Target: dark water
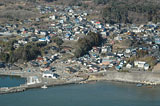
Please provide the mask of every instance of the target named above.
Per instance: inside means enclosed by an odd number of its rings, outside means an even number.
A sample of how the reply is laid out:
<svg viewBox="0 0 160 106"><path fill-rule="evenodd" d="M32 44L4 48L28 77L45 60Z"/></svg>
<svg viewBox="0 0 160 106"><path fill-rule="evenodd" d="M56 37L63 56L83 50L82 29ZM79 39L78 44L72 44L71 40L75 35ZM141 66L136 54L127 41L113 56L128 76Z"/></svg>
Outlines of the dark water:
<svg viewBox="0 0 160 106"><path fill-rule="evenodd" d="M18 85L23 84L27 81L23 78L10 76L0 76L0 87L9 87L20 86ZM0 106L1 106L1 105L0 104Z"/></svg>
<svg viewBox="0 0 160 106"><path fill-rule="evenodd" d="M137 88L135 84L130 84L107 82L97 82L99 83L92 84L72 85L63 86L51 87L47 89L34 89L19 93L10 94L4 95L0 95L0 106L160 106L160 89L159 87L153 88L142 87L138 87Z"/></svg>

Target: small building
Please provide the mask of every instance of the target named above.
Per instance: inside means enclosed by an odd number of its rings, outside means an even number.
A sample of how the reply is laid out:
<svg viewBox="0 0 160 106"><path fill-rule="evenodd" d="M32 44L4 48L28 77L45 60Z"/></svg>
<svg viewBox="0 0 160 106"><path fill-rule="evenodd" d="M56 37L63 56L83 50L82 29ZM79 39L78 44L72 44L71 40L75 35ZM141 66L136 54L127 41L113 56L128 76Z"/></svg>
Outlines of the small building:
<svg viewBox="0 0 160 106"><path fill-rule="evenodd" d="M134 67L132 65L128 63L126 66L126 68L130 69L130 68Z"/></svg>
<svg viewBox="0 0 160 106"><path fill-rule="evenodd" d="M156 38L155 39L155 44L160 44L160 38L158 37Z"/></svg>
<svg viewBox="0 0 160 106"><path fill-rule="evenodd" d="M111 63L117 61L113 58L104 57L102 60L103 61L99 64L102 65L110 65Z"/></svg>
<svg viewBox="0 0 160 106"><path fill-rule="evenodd" d="M125 55L122 53L117 53L117 56L122 57Z"/></svg>
<svg viewBox="0 0 160 106"><path fill-rule="evenodd" d="M148 70L150 68L149 64L145 64L144 67L145 70Z"/></svg>
<svg viewBox="0 0 160 106"><path fill-rule="evenodd" d="M116 66L115 68L116 70L120 70L121 68L121 66Z"/></svg>
<svg viewBox="0 0 160 106"><path fill-rule="evenodd" d="M144 68L144 66L146 63L147 62L139 61L134 61L134 65L138 67L139 68Z"/></svg>
<svg viewBox="0 0 160 106"><path fill-rule="evenodd" d="M65 72L70 73L68 74L72 74L78 71L76 71L76 70L71 67L66 67Z"/></svg>
<svg viewBox="0 0 160 106"><path fill-rule="evenodd" d="M142 68L146 70L148 70L150 66L148 66L150 65L143 61L134 61L134 65L138 67L138 68Z"/></svg>
<svg viewBox="0 0 160 106"><path fill-rule="evenodd" d="M36 84L41 82L38 78L37 76L29 76L27 79L27 85L29 85Z"/></svg>
<svg viewBox="0 0 160 106"><path fill-rule="evenodd" d="M126 54L131 53L131 49L127 48L125 51L125 53L128 53Z"/></svg>
<svg viewBox="0 0 160 106"><path fill-rule="evenodd" d="M58 74L53 73L50 71L45 71L44 73L43 71L42 77L47 78L57 79L59 76Z"/></svg>
<svg viewBox="0 0 160 106"><path fill-rule="evenodd" d="M22 68L15 65L12 65L8 68L11 70L22 70Z"/></svg>
<svg viewBox="0 0 160 106"><path fill-rule="evenodd" d="M108 59L103 59L101 65L109 65L112 61Z"/></svg>
<svg viewBox="0 0 160 106"><path fill-rule="evenodd" d="M4 68L5 66L6 65L2 62L0 62L0 68Z"/></svg>
<svg viewBox="0 0 160 106"><path fill-rule="evenodd" d="M57 16L53 15L49 17L51 20L55 20L57 18L55 17Z"/></svg>
<svg viewBox="0 0 160 106"><path fill-rule="evenodd" d="M50 38L51 37L47 36L44 38L40 38L39 41L44 42L50 42Z"/></svg>

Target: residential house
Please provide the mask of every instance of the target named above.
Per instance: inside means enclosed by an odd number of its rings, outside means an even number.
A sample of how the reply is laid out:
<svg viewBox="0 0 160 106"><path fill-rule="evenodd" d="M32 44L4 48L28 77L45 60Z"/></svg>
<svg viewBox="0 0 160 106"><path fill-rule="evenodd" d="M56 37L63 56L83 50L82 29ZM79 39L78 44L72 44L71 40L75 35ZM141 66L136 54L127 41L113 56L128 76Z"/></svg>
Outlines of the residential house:
<svg viewBox="0 0 160 106"><path fill-rule="evenodd" d="M51 20L55 20L57 18L55 17L57 16L53 15L49 17Z"/></svg>
<svg viewBox="0 0 160 106"><path fill-rule="evenodd" d="M160 38L158 37L156 37L155 40L155 44L160 44Z"/></svg>
<svg viewBox="0 0 160 106"><path fill-rule="evenodd" d="M99 64L102 65L108 65L115 61L116 61L116 60L105 57L101 60L103 61Z"/></svg>
<svg viewBox="0 0 160 106"><path fill-rule="evenodd" d="M45 36L47 37L41 38L40 37L39 41L44 42L50 42L50 36Z"/></svg>
<svg viewBox="0 0 160 106"><path fill-rule="evenodd" d="M127 68L129 69L133 67L133 65L129 63L126 65L126 69Z"/></svg>
<svg viewBox="0 0 160 106"><path fill-rule="evenodd" d="M150 66L148 66L150 65L143 61L134 61L134 65L138 67L138 68L142 68L146 70L148 70Z"/></svg>
<svg viewBox="0 0 160 106"><path fill-rule="evenodd" d="M66 67L65 72L71 74L75 73L76 72L78 71L76 70L71 67Z"/></svg>
<svg viewBox="0 0 160 106"><path fill-rule="evenodd" d="M117 70L119 70L123 67L119 66L116 66L115 69Z"/></svg>
<svg viewBox="0 0 160 106"><path fill-rule="evenodd" d="M42 77L45 78L49 78L56 79L60 76L57 74L53 73L50 71L45 71L44 73L43 71Z"/></svg>
<svg viewBox="0 0 160 106"><path fill-rule="evenodd" d="M0 62L0 68L5 68L5 63L4 62Z"/></svg>

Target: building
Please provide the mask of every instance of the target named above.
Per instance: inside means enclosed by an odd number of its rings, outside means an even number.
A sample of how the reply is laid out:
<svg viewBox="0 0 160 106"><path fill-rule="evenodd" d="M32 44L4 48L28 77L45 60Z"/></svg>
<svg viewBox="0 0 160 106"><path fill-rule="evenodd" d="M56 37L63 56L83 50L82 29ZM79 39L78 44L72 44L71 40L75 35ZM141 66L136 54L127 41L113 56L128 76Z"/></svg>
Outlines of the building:
<svg viewBox="0 0 160 106"><path fill-rule="evenodd" d="M102 59L102 61L100 65L110 65L110 63L117 61L114 59L112 59L105 57Z"/></svg>
<svg viewBox="0 0 160 106"><path fill-rule="evenodd" d="M146 70L148 70L150 66L148 66L150 65L143 61L134 61L134 65L138 67L138 68L142 68Z"/></svg>
<svg viewBox="0 0 160 106"><path fill-rule="evenodd" d="M144 66L146 63L147 62L139 61L134 61L134 65L138 67L139 68L144 68Z"/></svg>
<svg viewBox="0 0 160 106"><path fill-rule="evenodd" d="M49 71L45 71L44 73L43 71L42 77L47 78L57 79L59 76L58 74L53 73Z"/></svg>
<svg viewBox="0 0 160 106"><path fill-rule="evenodd" d="M155 38L155 44L160 44L160 38L156 37L158 38Z"/></svg>
<svg viewBox="0 0 160 106"><path fill-rule="evenodd" d="M37 76L29 76L27 79L27 85L29 85L36 84L41 82L38 78Z"/></svg>
<svg viewBox="0 0 160 106"><path fill-rule="evenodd" d="M133 67L131 63L130 65L129 62L126 66L126 68L130 69L131 68Z"/></svg>
<svg viewBox="0 0 160 106"><path fill-rule="evenodd" d="M5 63L1 62L0 63L0 68L5 68Z"/></svg>
<svg viewBox="0 0 160 106"><path fill-rule="evenodd" d="M78 72L76 70L71 67L66 67L65 72L69 74L74 74L72 73Z"/></svg>

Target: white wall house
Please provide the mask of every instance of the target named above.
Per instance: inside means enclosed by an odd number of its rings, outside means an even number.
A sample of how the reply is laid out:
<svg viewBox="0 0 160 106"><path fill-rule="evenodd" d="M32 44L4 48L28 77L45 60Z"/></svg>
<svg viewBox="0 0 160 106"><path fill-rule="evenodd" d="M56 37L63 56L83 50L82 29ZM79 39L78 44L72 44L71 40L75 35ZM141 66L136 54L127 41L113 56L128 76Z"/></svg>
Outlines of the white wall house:
<svg viewBox="0 0 160 106"><path fill-rule="evenodd" d="M132 69L132 65L128 63L126 66L126 68L130 69L131 67Z"/></svg>
<svg viewBox="0 0 160 106"><path fill-rule="evenodd" d="M58 76L55 74L49 71L45 71L42 75L42 77L47 78L57 79Z"/></svg>
<svg viewBox="0 0 160 106"><path fill-rule="evenodd" d="M148 70L150 66L148 66L150 65L143 61L134 61L134 65L138 67L138 68L142 68L146 70Z"/></svg>
<svg viewBox="0 0 160 106"><path fill-rule="evenodd" d="M125 53L131 53L131 48L130 50L129 48L125 50Z"/></svg>
<svg viewBox="0 0 160 106"><path fill-rule="evenodd" d="M55 20L57 18L55 17L57 16L53 15L49 17L51 20Z"/></svg>
<svg viewBox="0 0 160 106"><path fill-rule="evenodd" d="M102 47L101 51L102 53L106 53L107 52L107 48L106 47Z"/></svg>
<svg viewBox="0 0 160 106"><path fill-rule="evenodd" d="M136 33L142 32L140 31L142 30L136 27L131 29L133 30L132 31Z"/></svg>
<svg viewBox="0 0 160 106"><path fill-rule="evenodd" d="M144 68L144 66L146 63L147 62L139 61L134 61L134 65L138 67L139 68Z"/></svg>

